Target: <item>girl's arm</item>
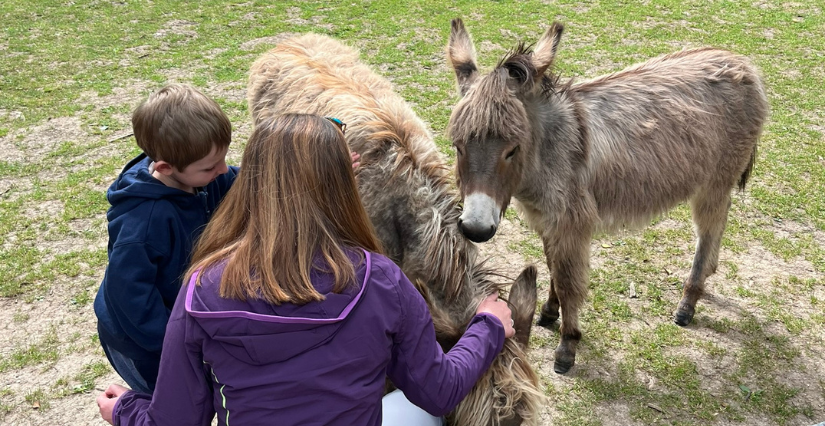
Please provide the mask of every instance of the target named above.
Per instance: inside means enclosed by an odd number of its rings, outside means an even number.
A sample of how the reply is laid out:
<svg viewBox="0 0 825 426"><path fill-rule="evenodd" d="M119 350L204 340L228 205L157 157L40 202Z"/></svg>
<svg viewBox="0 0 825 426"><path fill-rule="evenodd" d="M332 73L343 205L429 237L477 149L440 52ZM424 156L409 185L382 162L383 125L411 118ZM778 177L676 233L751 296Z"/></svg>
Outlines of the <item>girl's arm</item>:
<svg viewBox="0 0 825 426"><path fill-rule="evenodd" d="M505 336L505 327L496 315L488 313L477 314L471 321L467 329L457 344L446 355L437 342L431 315L424 299L399 269L394 277L387 278L398 280L401 318L399 328L393 339L393 354L388 370L388 375L394 384L401 389L410 401L435 416L443 416L450 412L466 397L480 377L484 374L503 347Z"/></svg>

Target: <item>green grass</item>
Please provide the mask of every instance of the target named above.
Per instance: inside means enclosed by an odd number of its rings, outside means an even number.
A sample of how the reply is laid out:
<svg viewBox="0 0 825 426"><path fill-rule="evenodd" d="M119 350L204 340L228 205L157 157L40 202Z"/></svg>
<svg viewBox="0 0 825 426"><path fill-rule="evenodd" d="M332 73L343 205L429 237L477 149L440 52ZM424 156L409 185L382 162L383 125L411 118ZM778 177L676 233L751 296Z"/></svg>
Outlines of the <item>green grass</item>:
<svg viewBox="0 0 825 426"><path fill-rule="evenodd" d="M539 262L545 259L540 239L539 239L534 236L513 242L508 245L508 249L511 251L517 252L529 259L535 262Z"/></svg>
<svg viewBox="0 0 825 426"><path fill-rule="evenodd" d="M34 391L25 395L25 400L29 405L32 409L44 411L50 409L49 396L43 389L38 389Z"/></svg>
<svg viewBox="0 0 825 426"><path fill-rule="evenodd" d="M19 369L26 366L56 361L59 356L59 349L60 341L57 336L56 329L52 328L39 342L23 347L15 349L12 353L7 356L0 358L0 373L12 369Z"/></svg>
<svg viewBox="0 0 825 426"><path fill-rule="evenodd" d="M40 301L56 297L68 316L92 315L90 306L106 264L105 189L127 161L138 152L130 133L130 111L149 93L169 81L189 82L212 94L229 115L236 129L231 158L239 158L250 123L243 93L248 65L274 44L267 38L284 33L321 32L360 48L363 60L387 77L433 131L436 143L451 164L455 156L444 131L456 99L454 75L443 63L450 18L462 16L476 43L480 67L485 72L520 41L534 43L554 18L566 24L554 69L564 78L584 79L619 70L633 63L687 47L714 45L748 55L762 71L771 107L753 175L745 193L734 195L717 274L709 279L709 292L723 300L700 300L694 325L684 329L672 325L670 318L692 260L694 239L689 207L681 205L644 230L597 236L593 248L600 265L590 272L589 296L580 313L584 335L574 376L543 378L557 425L598 425L611 424L611 411L618 405L633 423L654 425L747 424L755 418L779 425L810 424L825 414L817 404L825 400L825 376L808 365L824 365L818 350L825 342L825 295L825 139L823 135L825 16L819 3L672 1L640 2L520 1L379 1L231 2L219 1L115 2L6 0L0 3L0 130L0 265L0 298L16 305L8 315L11 326L20 327L45 319L35 313ZM92 329L58 338L53 329L28 340L10 340L0 360L0 381L18 369L47 368L67 353L94 351L99 345ZM29 387L23 391L0 390L0 418L22 411L15 404L46 411L55 400L86 392L108 371L102 355L99 361L79 366L47 387ZM541 242L533 233L508 242L507 249L544 268ZM530 347L552 358L558 331L533 334ZM812 392L797 382L783 380L793 372L811 377ZM525 226L512 209L506 210L504 219ZM541 300L549 283L541 281Z"/></svg>
<svg viewBox="0 0 825 426"><path fill-rule="evenodd" d="M54 392L58 397L62 397L73 394L86 393L94 390L96 380L110 373L112 369L106 361L97 361L83 366L80 372L71 377L63 377L56 382Z"/></svg>

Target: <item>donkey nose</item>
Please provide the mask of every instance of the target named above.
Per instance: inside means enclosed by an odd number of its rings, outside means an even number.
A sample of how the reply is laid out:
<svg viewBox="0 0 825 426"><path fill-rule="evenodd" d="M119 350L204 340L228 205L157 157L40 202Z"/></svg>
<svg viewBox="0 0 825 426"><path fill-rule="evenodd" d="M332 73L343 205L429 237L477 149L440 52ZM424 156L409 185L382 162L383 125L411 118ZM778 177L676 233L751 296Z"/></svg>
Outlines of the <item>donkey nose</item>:
<svg viewBox="0 0 825 426"><path fill-rule="evenodd" d="M495 234L497 229L495 225L490 225L489 227L479 226L473 226L469 224L461 219L458 219L458 226L463 235L472 241L478 243L485 242L492 238Z"/></svg>

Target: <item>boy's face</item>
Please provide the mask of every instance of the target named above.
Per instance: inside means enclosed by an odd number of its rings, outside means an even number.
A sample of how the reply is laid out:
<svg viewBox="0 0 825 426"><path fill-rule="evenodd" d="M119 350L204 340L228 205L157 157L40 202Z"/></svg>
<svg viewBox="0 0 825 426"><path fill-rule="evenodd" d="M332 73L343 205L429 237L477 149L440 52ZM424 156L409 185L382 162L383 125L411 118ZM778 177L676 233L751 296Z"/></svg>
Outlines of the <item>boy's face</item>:
<svg viewBox="0 0 825 426"><path fill-rule="evenodd" d="M228 152L228 146L221 149L214 147L210 154L203 158L187 166L181 171L173 167L170 177L182 185L191 188L203 187L213 181L219 176L227 172L228 168L225 159Z"/></svg>

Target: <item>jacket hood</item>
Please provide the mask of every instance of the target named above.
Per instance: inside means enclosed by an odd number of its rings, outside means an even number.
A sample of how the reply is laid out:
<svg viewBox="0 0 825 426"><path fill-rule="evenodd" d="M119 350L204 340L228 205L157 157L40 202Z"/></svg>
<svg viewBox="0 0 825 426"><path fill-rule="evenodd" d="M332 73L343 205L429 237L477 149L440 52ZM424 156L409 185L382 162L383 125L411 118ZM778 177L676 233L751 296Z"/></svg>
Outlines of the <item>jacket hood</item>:
<svg viewBox="0 0 825 426"><path fill-rule="evenodd" d="M186 287L185 309L214 341L219 342L230 355L248 364L260 365L284 361L321 345L330 340L346 322L349 315L358 304L366 290L371 264L370 253L364 252L363 262L358 261L359 256L351 256L356 266L356 285L349 286L340 293L332 293L333 275L314 269L310 277L317 291L325 296L325 300L299 305L286 303L276 306L259 299L242 301L219 297L219 288L223 265L209 269L201 279L201 285L195 285L198 274L194 274Z"/></svg>
<svg viewBox="0 0 825 426"><path fill-rule="evenodd" d="M191 203L193 198L189 193L165 185L153 177L149 171L149 166L153 161L144 153L135 158L126 165L121 173L107 191L107 198L111 205L109 216L110 221L125 212L131 211L134 206L142 203L147 199L173 198L178 202Z"/></svg>

